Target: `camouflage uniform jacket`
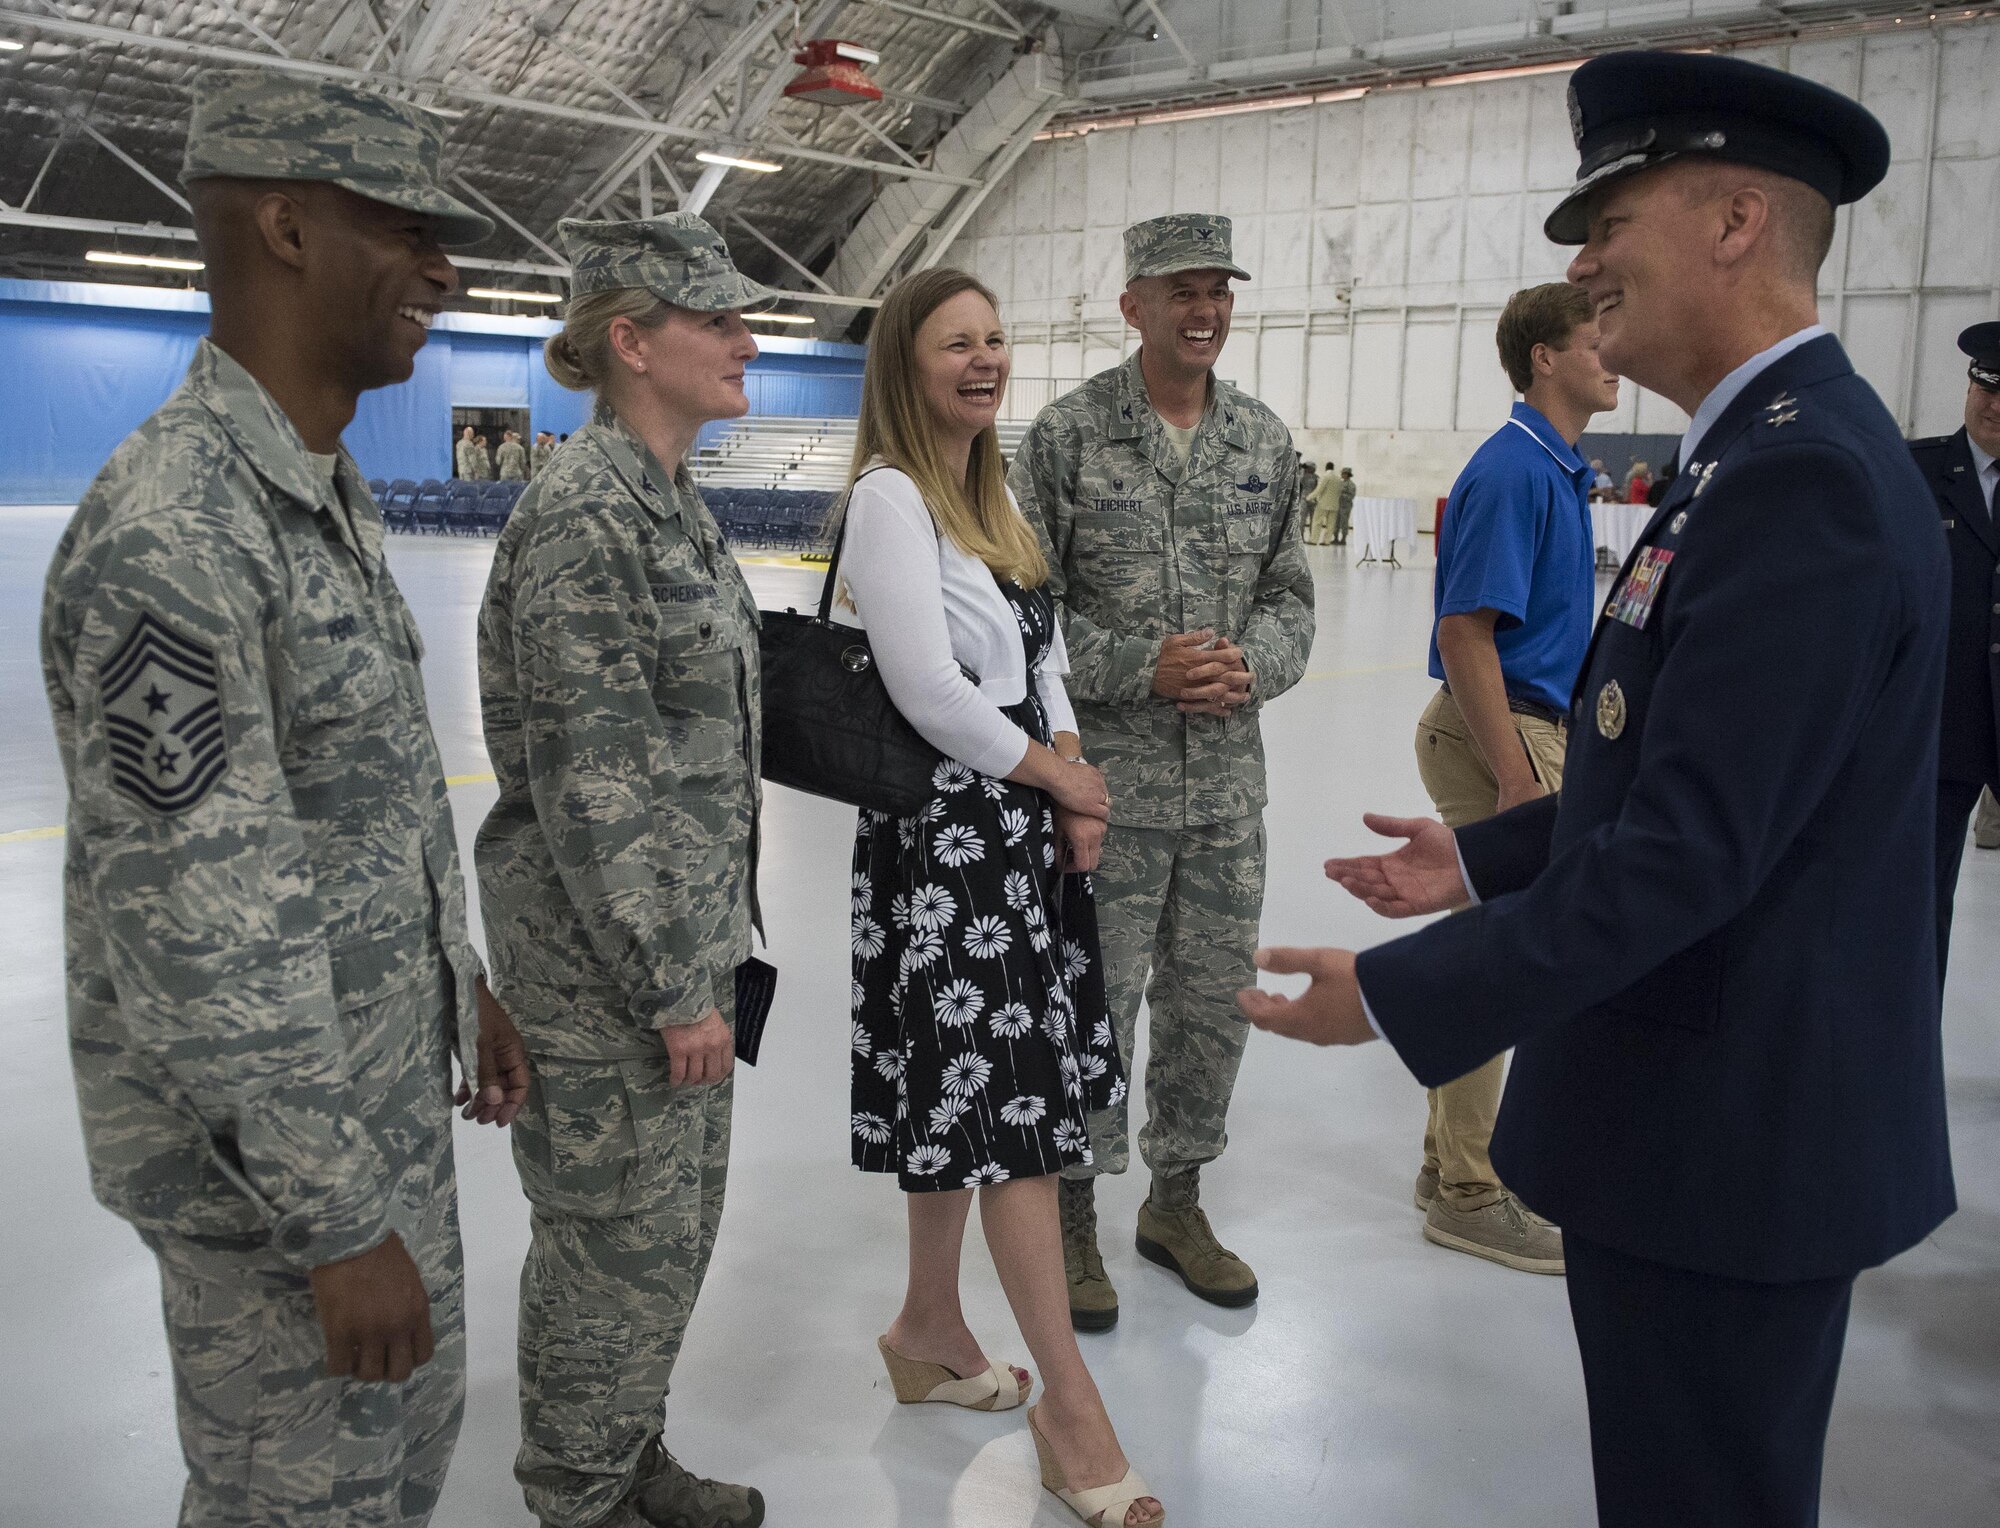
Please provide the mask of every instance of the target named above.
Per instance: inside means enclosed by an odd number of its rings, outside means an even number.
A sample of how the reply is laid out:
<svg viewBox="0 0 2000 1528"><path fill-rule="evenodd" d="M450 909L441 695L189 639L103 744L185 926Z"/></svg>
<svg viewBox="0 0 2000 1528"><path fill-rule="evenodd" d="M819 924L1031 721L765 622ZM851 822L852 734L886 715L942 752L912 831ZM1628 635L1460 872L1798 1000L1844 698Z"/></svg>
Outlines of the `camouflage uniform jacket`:
<svg viewBox="0 0 2000 1528"><path fill-rule="evenodd" d="M68 1003L73 1063L94 1190L104 1204L143 1230L195 1237L260 1238L302 1270L363 1252L384 1236L392 1145L370 1135L371 1098L353 1086L372 1003L448 965L456 986L457 1016L432 1014L416 1048L436 1061L439 1130L449 1131L449 1047L476 1035L475 976L446 786L425 708L419 633L383 559L382 526L358 468L342 451L335 496L276 402L232 359L204 339L180 389L118 448L86 494L59 545L47 581L42 625L45 679L69 791L65 876Z"/></svg>
<svg viewBox="0 0 2000 1528"><path fill-rule="evenodd" d="M472 481L488 478L488 468L485 449L476 441L461 440L455 447L455 459L457 475L461 480Z"/></svg>
<svg viewBox="0 0 2000 1528"><path fill-rule="evenodd" d="M518 480L527 478L528 466L528 454L526 448L516 441L505 441L497 450L497 477L503 480Z"/></svg>
<svg viewBox="0 0 2000 1528"><path fill-rule="evenodd" d="M659 1025L695 1022L730 994L715 989L751 951L759 790L759 613L747 584L686 470L670 475L623 425L604 412L571 438L524 493L499 541L478 630L484 732L501 793L478 834L475 855L495 983L534 1052L583 1060L657 1056Z"/></svg>
<svg viewBox="0 0 2000 1528"><path fill-rule="evenodd" d="M1063 617L1071 667L1067 682L1087 752L1107 777L1118 825L1175 828L1228 821L1259 811L1267 798L1259 715L1261 704L1296 684L1304 670L1315 627L1312 581L1301 544L1297 460L1288 430L1267 407L1217 379L1184 469L1147 397L1137 352L1122 366L1105 371L1041 411L1016 455L1008 480L1024 512L1042 529L1052 568L1050 588ZM1166 635L1207 627L1240 644L1256 680L1253 698L1229 717L1185 716L1151 691L1161 642Z"/></svg>
<svg viewBox="0 0 2000 1528"><path fill-rule="evenodd" d="M545 469L552 457L556 448L554 444L546 443L537 443L530 449L530 476L539 476Z"/></svg>

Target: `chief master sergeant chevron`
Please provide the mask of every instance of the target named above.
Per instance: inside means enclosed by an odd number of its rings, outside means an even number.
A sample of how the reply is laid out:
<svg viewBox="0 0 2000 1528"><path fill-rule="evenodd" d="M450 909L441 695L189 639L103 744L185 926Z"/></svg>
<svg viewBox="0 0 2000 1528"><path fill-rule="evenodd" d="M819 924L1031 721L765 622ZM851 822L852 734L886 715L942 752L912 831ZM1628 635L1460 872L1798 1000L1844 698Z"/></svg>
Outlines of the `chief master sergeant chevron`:
<svg viewBox="0 0 2000 1528"><path fill-rule="evenodd" d="M1270 409L1213 375L1234 308L1230 278L1250 279L1233 259L1229 218L1179 213L1128 227L1122 315L1142 336L1136 354L1043 410L1020 448L1008 481L1023 510L1043 528L1071 661L1070 686L1086 750L1111 783L1113 814L1095 881L1112 1018L1123 1055L1131 1057L1142 988L1152 1015L1141 1153L1153 1175L1136 1238L1141 1253L1179 1273L1191 1292L1223 1306L1249 1305L1258 1295L1253 1270L1217 1242L1198 1200L1199 1169L1225 1149L1225 1116L1246 1039L1231 994L1250 979L1264 889L1266 792L1259 710L1301 678L1314 635L1313 589L1301 542L1298 460L1287 428ZM1073 1323L1100 1331L1117 1320L1117 1300L1098 1255L1092 1173L1127 1168L1126 1103L1092 1119L1094 1165L1064 1177L1062 1219Z"/></svg>
<svg viewBox="0 0 2000 1528"><path fill-rule="evenodd" d="M180 389L117 450L82 500L49 570L42 626L44 673L70 796L64 877L71 1052L94 1191L158 1256L187 1480L179 1521L204 1528L418 1527L436 1503L463 1411L462 1277L451 1144L451 1051L478 1033L480 1095L466 1115L505 1124L527 1095L526 1059L471 950L446 788L426 712L416 627L384 560L381 519L341 436L362 391L403 380L457 277L440 244L480 239L492 226L441 190L436 126L407 103L254 70L198 78L183 172L208 273L214 318Z"/></svg>

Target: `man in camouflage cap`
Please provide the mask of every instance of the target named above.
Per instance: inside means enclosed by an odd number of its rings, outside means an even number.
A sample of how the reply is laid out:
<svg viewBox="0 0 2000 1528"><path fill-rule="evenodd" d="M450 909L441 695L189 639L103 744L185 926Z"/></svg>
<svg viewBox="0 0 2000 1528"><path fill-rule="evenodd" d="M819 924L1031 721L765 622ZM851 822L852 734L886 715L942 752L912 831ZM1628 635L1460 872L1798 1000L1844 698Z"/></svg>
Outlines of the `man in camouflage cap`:
<svg viewBox="0 0 2000 1528"><path fill-rule="evenodd" d="M759 620L755 599L683 463L699 424L747 411L741 376L758 347L736 311L769 295L736 272L712 227L689 213L635 222L563 222L558 231L576 274L564 332L549 342L551 372L563 385L596 393L595 414L524 492L499 541L478 624L482 715L500 794L477 836L475 856L494 978L525 1033L535 1084L514 1131L515 1163L533 1212L517 1339L522 1444L514 1469L530 1509L547 1528L755 1528L765 1509L756 1489L694 1476L663 1447L663 1402L720 1227L730 1142L736 968L751 955L759 794Z"/></svg>
<svg viewBox="0 0 2000 1528"><path fill-rule="evenodd" d="M417 629L384 560L382 527L364 480L339 441L362 391L404 380L456 278L440 242L481 237L489 225L438 189L436 129L415 109L336 85L222 71L197 80L185 173L211 290L213 322L180 389L121 445L90 488L59 545L47 580L42 631L45 678L67 781L66 948L72 1057L94 1192L134 1227L159 1260L187 1480L180 1521L224 1528L425 1523L447 1470L463 1406L462 1275L451 1148L450 1061L455 1048L480 1089L459 1089L469 1116L505 1124L527 1093L526 1060L470 946L447 791L425 709Z"/></svg>
<svg viewBox="0 0 2000 1528"><path fill-rule="evenodd" d="M1251 983L1264 884L1266 799L1259 709L1300 679L1315 630L1312 585L1301 542L1298 459L1286 426L1266 407L1213 375L1234 307L1230 278L1249 279L1233 258L1229 218L1178 213L1128 227L1122 315L1142 336L1137 353L1043 410L1023 442L1008 479L1024 511L1044 530L1072 665L1069 681L1087 754L1105 773L1115 805L1096 882L1107 986L1122 1053L1131 1057L1142 993L1151 1011L1146 1124L1139 1141L1153 1184L1139 1217L1138 1250L1179 1274L1191 1292L1222 1306L1246 1306L1258 1296L1252 1269L1218 1243L1198 1202L1199 1168L1223 1152L1225 1116L1247 1032L1234 1013L1233 992ZM1064 1177L1063 1223L1073 1322L1084 1331L1113 1325L1118 1305L1097 1249L1092 1171L1125 1171L1129 1156L1125 1103L1092 1119L1094 1165Z"/></svg>

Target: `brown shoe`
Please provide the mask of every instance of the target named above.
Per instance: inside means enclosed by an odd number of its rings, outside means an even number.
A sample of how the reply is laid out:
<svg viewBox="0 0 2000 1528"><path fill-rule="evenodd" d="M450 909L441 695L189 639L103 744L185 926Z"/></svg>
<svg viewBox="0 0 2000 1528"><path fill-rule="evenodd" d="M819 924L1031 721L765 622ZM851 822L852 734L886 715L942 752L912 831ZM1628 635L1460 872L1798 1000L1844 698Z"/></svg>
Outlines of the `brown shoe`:
<svg viewBox="0 0 2000 1528"><path fill-rule="evenodd" d="M1198 1202L1198 1169L1188 1169L1164 1178L1155 1175L1152 1190L1139 1211L1136 1245L1142 1256L1178 1274L1189 1291L1210 1303L1230 1308L1246 1307L1258 1300L1259 1288L1255 1275L1244 1261L1220 1244Z"/></svg>
<svg viewBox="0 0 2000 1528"><path fill-rule="evenodd" d="M1413 1192L1413 1201L1416 1209L1427 1213L1438 1197L1440 1178L1438 1170L1426 1165L1420 1169Z"/></svg>
<svg viewBox="0 0 2000 1528"><path fill-rule="evenodd" d="M1512 1193L1503 1190L1500 1199L1476 1209L1460 1211L1439 1196L1428 1210L1423 1233L1426 1239L1440 1246L1474 1255L1521 1271L1562 1276L1566 1270L1560 1229L1530 1212Z"/></svg>
<svg viewBox="0 0 2000 1528"><path fill-rule="evenodd" d="M635 1528L759 1528L765 1517L765 1504L760 1492L754 1488L707 1480L688 1471L656 1442L642 1456L638 1483L624 1505ZM615 1513L611 1522L620 1521Z"/></svg>
<svg viewBox="0 0 2000 1528"><path fill-rule="evenodd" d="M1059 1187L1060 1218L1072 1327L1079 1332L1102 1332L1116 1325L1119 1313L1117 1294L1106 1272L1099 1252L1094 1195L1094 1178L1078 1180L1062 1178Z"/></svg>

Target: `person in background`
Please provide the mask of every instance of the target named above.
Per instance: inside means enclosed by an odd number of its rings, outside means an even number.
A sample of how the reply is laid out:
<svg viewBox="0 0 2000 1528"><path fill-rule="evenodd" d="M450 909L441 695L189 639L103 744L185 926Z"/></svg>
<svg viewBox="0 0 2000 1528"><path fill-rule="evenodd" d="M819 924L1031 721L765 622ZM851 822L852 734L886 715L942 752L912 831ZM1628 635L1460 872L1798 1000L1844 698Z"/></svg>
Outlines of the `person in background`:
<svg viewBox="0 0 2000 1528"><path fill-rule="evenodd" d="M1318 474L1311 462L1300 453L1295 453L1298 463L1301 498L1309 504L1318 482Z"/></svg>
<svg viewBox="0 0 2000 1528"><path fill-rule="evenodd" d="M1612 502L1616 496L1616 485L1601 459L1592 459L1590 466L1592 475L1590 489L1590 498L1592 502Z"/></svg>
<svg viewBox="0 0 2000 1528"><path fill-rule="evenodd" d="M1625 502L1635 504L1648 504L1652 483L1649 464L1643 460L1635 460L1630 468L1625 487Z"/></svg>
<svg viewBox="0 0 2000 1528"><path fill-rule="evenodd" d="M1443 683L1417 725L1418 771L1442 821L1454 829L1561 788L1570 692L1585 653L1597 604L1593 529L1586 496L1592 473L1574 449L1591 416L1617 407L1618 379L1601 363L1593 304L1579 288L1556 282L1516 292L1504 307L1495 332L1500 361L1520 401L1505 424L1475 453L1453 486L1438 534L1429 674ZM1504 1080L1504 1056L1496 1055L1469 1073L1430 1089L1422 1166L1414 1193L1427 1240L1520 1270L1552 1274L1564 1271L1560 1231L1527 1210L1496 1176L1488 1152Z"/></svg>
<svg viewBox="0 0 2000 1528"><path fill-rule="evenodd" d="M1466 909L1369 951L1264 951L1265 968L1313 974L1301 998L1247 990L1240 1001L1255 1023L1328 1044L1386 1037L1421 1081L1443 1081L1517 1044L1492 1154L1511 1188L1564 1227L1568 1297L1582 1359L1600 1528L1805 1528L1818 1522L1825 1445L1856 1275L1922 1241L1954 1210L1932 906L1940 699L1947 664L1949 577L1933 499L1890 413L1817 318L1817 276L1836 233L1835 205L1859 200L1889 172L1890 137L1862 105L1818 83L1728 55L1639 52L1594 57L1571 76L1580 178L1544 228L1551 240L1582 245L1568 272L1597 307L1605 363L1682 408L1690 422L1673 459L1681 464L1598 622L1578 689L1563 790L1454 832L1435 820L1368 819L1376 831L1408 841L1396 854L1329 861L1328 874L1384 915Z"/></svg>
<svg viewBox="0 0 2000 1528"><path fill-rule="evenodd" d="M1318 477L1308 502L1306 540L1309 544L1322 545L1332 544L1335 537L1343 480L1336 475L1334 462L1326 462L1323 476Z"/></svg>
<svg viewBox="0 0 2000 1528"><path fill-rule="evenodd" d="M909 1219L909 1275L902 1310L878 1344L899 1399L1005 1411L1027 1400L1030 1375L990 1363L965 1323L959 1295L960 1244L976 1189L988 1247L1046 1388L1029 1415L1045 1485L1090 1524L1160 1523L1161 1507L1125 1458L1069 1322L1055 1176L1068 1164L1090 1165L1088 1113L1124 1098L1125 1078L1106 1009L1091 883L1111 806L1102 774L1084 760L1062 677L1069 667L1042 550L1006 486L995 424L1011 365L992 294L963 271L935 269L906 279L887 296L871 333L838 571L896 708L942 755L928 805L908 818L861 812L853 856L852 1160L863 1171L898 1174Z"/></svg>
<svg viewBox="0 0 2000 1528"><path fill-rule="evenodd" d="M481 475L481 454L473 427L468 425L463 430L454 448L454 464L457 477L462 480L477 480Z"/></svg>
<svg viewBox="0 0 2000 1528"><path fill-rule="evenodd" d="M117 449L82 499L49 568L42 623L44 677L68 788L65 943L71 1051L93 1193L134 1228L158 1261L186 1480L179 1521L204 1528L296 1528L339 1522L422 1528L439 1496L464 1412L463 1284L448 1077L457 1051L467 1117L505 1125L527 1094L526 1062L469 941L456 835L422 686L420 637L385 556L379 513L342 438L362 393L404 382L458 279L443 246L478 243L493 225L443 189L438 123L414 106L346 86L254 69L197 75L182 174L206 271L213 318L180 388Z"/></svg>
<svg viewBox="0 0 2000 1528"><path fill-rule="evenodd" d="M537 431L530 455L530 479L538 476L544 471L553 456L556 444L553 434L547 431Z"/></svg>
<svg viewBox="0 0 2000 1528"><path fill-rule="evenodd" d="M1291 434L1272 410L1214 375L1234 311L1231 280L1249 277L1233 260L1230 219L1184 212L1127 227L1121 313L1143 341L1131 358L1043 409L1016 454L1009 481L1050 555L1050 586L1069 642L1081 735L1108 775L1115 806L1098 879L1111 1010L1121 1056L1133 1056L1142 994L1149 1010L1148 1118L1138 1143L1152 1180L1137 1221L1136 1248L1201 1299L1230 1308L1254 1303L1259 1289L1253 1268L1218 1241L1200 1199L1201 1170L1226 1149L1225 1121L1247 1033L1231 1007L1231 992L1250 978L1264 893L1266 857L1262 707L1302 677L1315 630L1312 579L1301 544L1301 508ZM1119 1304L1098 1250L1094 1174L1128 1169L1127 1109L1123 1100L1091 1121L1095 1163L1065 1169L1064 1222L1073 1319L1085 1331L1114 1324Z"/></svg>
<svg viewBox="0 0 2000 1528"><path fill-rule="evenodd" d="M525 481L528 471L528 454L526 448L521 444L518 433L510 429L504 432L502 442L497 454L497 477L502 480Z"/></svg>
<svg viewBox="0 0 2000 1528"><path fill-rule="evenodd" d="M520 1285L518 1360L521 1443L515 1469L529 1508L547 1528L753 1528L765 1515L758 1490L696 1477L664 1449L662 1405L716 1239L724 1203L732 1112L736 967L751 955L760 793L759 611L683 460L701 424L748 412L742 375L758 348L741 314L773 294L735 271L720 236L698 217L680 212L637 222L562 221L558 231L574 273L564 326L544 347L549 374L566 389L595 393L596 417L523 494L499 539L478 626L483 727L500 794L474 841L482 910L498 988L518 1010L535 1082L514 1137L516 1167L531 1208L531 1241Z"/></svg>
<svg viewBox="0 0 2000 1528"><path fill-rule="evenodd" d="M1968 820L2000 783L2000 588L2000 514L1996 514L1996 485L2000 483L2000 321L1969 326L1957 340L1970 361L1961 428L1949 436L1912 442L1910 451L1932 492L1943 523L1951 570L1951 618L1943 704L1935 844L1937 946L1941 987L1947 963L1957 879L1964 850ZM1988 839L2000 838L1990 817L1984 830Z"/></svg>
<svg viewBox="0 0 2000 1528"><path fill-rule="evenodd" d="M1339 499L1334 526L1334 544L1338 546L1346 545L1351 531L1354 506L1358 491L1352 468L1344 466L1340 471Z"/></svg>

